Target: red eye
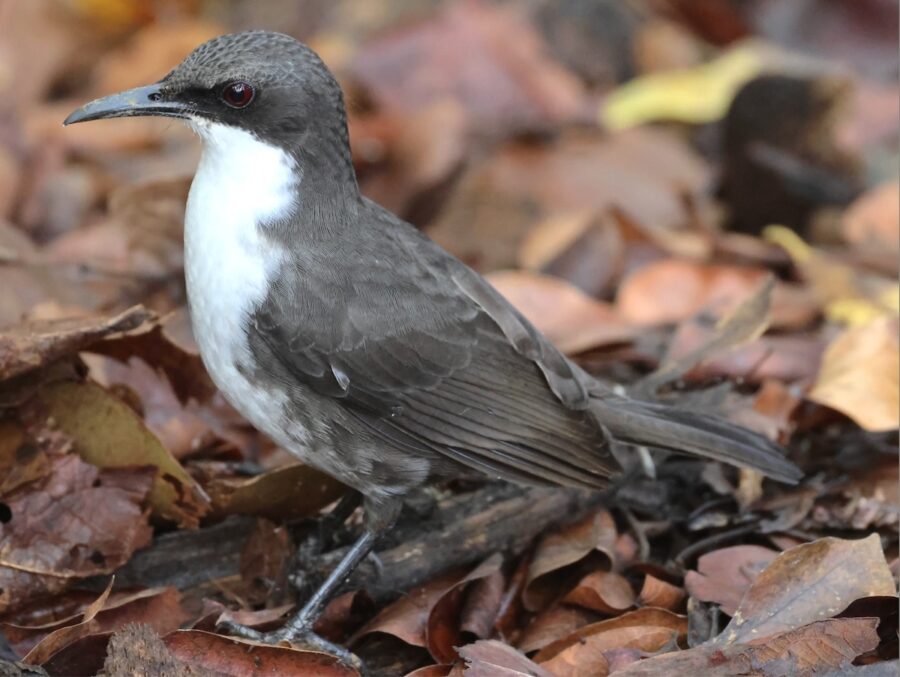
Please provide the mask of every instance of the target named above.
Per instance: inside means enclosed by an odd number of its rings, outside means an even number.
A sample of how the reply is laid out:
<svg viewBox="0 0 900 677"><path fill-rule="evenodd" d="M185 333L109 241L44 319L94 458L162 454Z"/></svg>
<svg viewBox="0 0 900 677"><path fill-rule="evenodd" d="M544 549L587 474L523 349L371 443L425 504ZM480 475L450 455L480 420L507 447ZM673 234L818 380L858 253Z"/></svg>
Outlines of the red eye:
<svg viewBox="0 0 900 677"><path fill-rule="evenodd" d="M242 81L236 81L225 86L222 92L222 97L226 104L234 108L244 108L253 100L255 92L253 88L249 83Z"/></svg>

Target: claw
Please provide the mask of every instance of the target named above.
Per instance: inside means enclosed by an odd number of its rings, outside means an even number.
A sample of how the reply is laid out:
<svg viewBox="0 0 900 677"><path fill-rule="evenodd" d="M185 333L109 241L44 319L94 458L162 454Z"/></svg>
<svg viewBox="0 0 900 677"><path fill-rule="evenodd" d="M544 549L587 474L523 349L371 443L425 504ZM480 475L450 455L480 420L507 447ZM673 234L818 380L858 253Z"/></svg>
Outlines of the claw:
<svg viewBox="0 0 900 677"><path fill-rule="evenodd" d="M322 638L310 628L302 627L285 628L265 634L249 627L230 621L224 621L218 624L217 629L221 632L253 641L273 645L278 645L285 642L297 647L327 653L336 657L345 664L359 671L363 671L363 664L360 658L346 648Z"/></svg>

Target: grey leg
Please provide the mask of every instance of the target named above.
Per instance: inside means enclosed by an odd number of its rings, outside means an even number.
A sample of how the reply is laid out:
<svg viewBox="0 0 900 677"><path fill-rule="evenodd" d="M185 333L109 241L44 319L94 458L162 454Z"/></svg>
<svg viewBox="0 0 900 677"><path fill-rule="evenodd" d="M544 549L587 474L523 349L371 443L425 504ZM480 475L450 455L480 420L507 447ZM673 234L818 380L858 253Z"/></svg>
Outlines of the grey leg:
<svg viewBox="0 0 900 677"><path fill-rule="evenodd" d="M288 621L284 627L271 633L265 633L231 622L222 623L219 628L234 635L266 643L276 643L287 641L330 653L338 657L347 664L360 667L360 660L348 650L320 637L313 632L314 626L330 599L360 563L372 550L380 534L391 526L399 513L400 505L399 501L375 501L365 499L366 528L339 563L293 618Z"/></svg>

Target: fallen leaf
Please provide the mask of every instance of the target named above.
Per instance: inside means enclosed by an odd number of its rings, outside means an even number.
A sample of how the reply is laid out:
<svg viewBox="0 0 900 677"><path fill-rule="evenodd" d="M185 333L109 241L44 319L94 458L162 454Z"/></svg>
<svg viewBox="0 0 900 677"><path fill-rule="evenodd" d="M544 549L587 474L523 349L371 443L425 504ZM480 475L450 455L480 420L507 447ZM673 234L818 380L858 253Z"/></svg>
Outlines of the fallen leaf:
<svg viewBox="0 0 900 677"><path fill-rule="evenodd" d="M844 413L865 429L875 431L896 429L900 424L900 383L897 378L900 371L900 340L898 336L898 323L895 318L883 317L865 325L848 329L831 343L826 350L817 380L807 396L811 400Z"/></svg>
<svg viewBox="0 0 900 677"><path fill-rule="evenodd" d="M843 234L846 241L856 247L868 249L898 249L900 241L900 183L895 181L880 185L866 192L847 208L842 217Z"/></svg>
<svg viewBox="0 0 900 677"><path fill-rule="evenodd" d="M396 602L387 607L355 634L351 641L375 632L391 635L411 645L427 648L439 661L448 662L455 658L454 644L460 638L457 617L462 606L462 593L474 582L492 575L500 569L502 557L494 555L462 577L459 572L449 572L413 590Z"/></svg>
<svg viewBox="0 0 900 677"><path fill-rule="evenodd" d="M589 574L580 580L576 587L567 593L563 600L564 602L581 606L609 615L618 615L632 607L635 602L635 594L626 578L613 572L599 570Z"/></svg>
<svg viewBox="0 0 900 677"><path fill-rule="evenodd" d="M766 53L757 45L745 44L728 51L712 61L688 68L645 75L630 81L611 92L605 100L599 118L609 129L618 130L657 120L674 120L697 124L715 121L723 117L739 87L760 72L766 61Z"/></svg>
<svg viewBox="0 0 900 677"><path fill-rule="evenodd" d="M285 567L294 549L290 536L285 528L264 519L257 519L256 524L250 534L241 552L240 567L241 580L243 584L241 599L252 604L265 602L273 593L287 584Z"/></svg>
<svg viewBox="0 0 900 677"><path fill-rule="evenodd" d="M522 652L529 653L541 649L551 643L570 635L578 629L598 620L598 615L584 608L561 605L556 605L539 614L524 630L516 645Z"/></svg>
<svg viewBox="0 0 900 677"><path fill-rule="evenodd" d="M540 127L581 116L584 90L577 79L547 57L541 39L517 9L475 2L449 5L434 17L382 35L358 50L349 69L352 75L369 89L380 106L390 110L415 111L443 98L452 98L463 105L474 127L496 133Z"/></svg>
<svg viewBox="0 0 900 677"><path fill-rule="evenodd" d="M336 500L347 490L344 485L312 467L300 464L293 464L271 470L251 478L225 478L212 480L206 488L212 502L213 513L217 515L242 514L279 521L309 516Z"/></svg>
<svg viewBox="0 0 900 677"><path fill-rule="evenodd" d="M49 473L39 481L19 488L2 499L12 517L0 527L0 612L12 610L35 598L55 594L67 588L79 578L110 573L128 561L134 551L149 544L152 533L142 506L152 481L152 471L134 468L101 470L84 462L74 453L51 457Z"/></svg>
<svg viewBox="0 0 900 677"><path fill-rule="evenodd" d="M0 333L0 380L13 377L84 349L112 334L129 331L152 322L154 315L141 306L135 306L124 312L110 316L75 318L63 320L27 322Z"/></svg>
<svg viewBox="0 0 900 677"><path fill-rule="evenodd" d="M450 252L482 271L516 267L520 249L531 229L549 219L585 212L627 223L634 239L648 240L667 252L678 234L699 237L685 228L696 219L688 205L703 203L710 179L709 169L686 144L672 136L648 127L606 137L594 131L571 131L549 142L512 142L470 168L460 179L458 186L426 232Z"/></svg>
<svg viewBox="0 0 900 677"><path fill-rule="evenodd" d="M522 599L526 608L532 611L539 610L553 595L554 583L551 579L553 574L579 562L592 553L598 551L606 557L611 565L615 566L615 549L617 536L615 523L609 512L602 510L592 514L576 523L544 536L539 543L529 567Z"/></svg>
<svg viewBox="0 0 900 677"><path fill-rule="evenodd" d="M200 518L209 510L208 498L200 487L127 405L95 384L60 381L45 387L38 396L58 428L73 439L77 453L90 463L105 468L150 465L157 468L157 476L149 497L155 513L164 518L175 521L185 527L197 527Z"/></svg>
<svg viewBox="0 0 900 677"><path fill-rule="evenodd" d="M725 614L733 616L747 590L760 573L778 556L778 552L761 546L751 545L739 545L713 551L702 555L697 562L697 571L688 571L685 576L685 588L691 596L705 602L714 602L720 605Z"/></svg>
<svg viewBox="0 0 900 677"><path fill-rule="evenodd" d="M736 644L721 648L709 643L684 651L674 652L637 662L616 673L625 677L667 677L671 675L700 675L712 677L747 675L809 675L830 673L830 671L848 667L855 658L877 646L878 638L876 631L877 619L871 618L854 619L833 619L815 622L792 631L765 638L765 642Z"/></svg>
<svg viewBox="0 0 900 677"><path fill-rule="evenodd" d="M681 606L685 596L685 591L681 588L658 578L650 574L646 574L640 591L638 595L637 602L640 606L651 607L673 610Z"/></svg>
<svg viewBox="0 0 900 677"><path fill-rule="evenodd" d="M459 652L461 657L466 663L465 676L470 677L510 677L556 677L508 645L495 640L481 640L474 643L460 648Z"/></svg>
<svg viewBox="0 0 900 677"><path fill-rule="evenodd" d="M615 649L632 648L647 652L655 652L677 640L683 640L687 631L687 618L665 610L648 607L636 610L615 618L594 623L579 629L570 635L545 647L535 655L534 660L559 677L568 677L573 675L604 674L608 662L603 652Z"/></svg>
<svg viewBox="0 0 900 677"><path fill-rule="evenodd" d="M94 617L104 606L113 586L113 578L109 582L104 591L84 612L81 622L55 630L41 640L24 658L24 662L39 665L45 662L55 653L67 645L91 633Z"/></svg>
<svg viewBox="0 0 900 677"><path fill-rule="evenodd" d="M759 338L768 327L774 279L771 275L762 279L755 291L747 296L740 304L727 313L716 323L713 335L709 340L677 359L668 357L660 367L641 381L638 387L652 392L663 384L677 380L700 364L708 361L720 353L726 353Z"/></svg>
<svg viewBox="0 0 900 677"><path fill-rule="evenodd" d="M225 32L221 25L182 16L179 21L148 24L135 33L117 49L110 52L107 57L98 62L95 71L94 91L100 96L129 89L158 81L198 45Z"/></svg>
<svg viewBox="0 0 900 677"><path fill-rule="evenodd" d="M745 303L745 299L758 298L757 306L765 301L765 296L760 295L760 290L765 291L765 281L771 274L764 269L700 263L675 259L666 259L641 267L624 279L617 293L616 308L627 321L642 325L674 324L687 319L704 310L712 309L720 316L727 315L743 305L745 313L749 313L756 307ZM773 328L803 326L813 320L819 312L819 307L807 299L804 307L798 309L791 287L779 282L774 285L771 295L770 321Z"/></svg>
<svg viewBox="0 0 900 677"><path fill-rule="evenodd" d="M766 380L806 384L813 380L818 371L825 345L822 335L818 333L796 333L792 334L766 335L744 346L711 357L685 375L685 379L701 382L719 377L738 379L751 383L759 383ZM685 356L693 354L702 346L716 339L715 324L713 319L701 314L696 318L680 323L668 346L664 361L677 363Z"/></svg>
<svg viewBox="0 0 900 677"><path fill-rule="evenodd" d="M895 586L877 534L873 534L865 539L847 540L828 537L794 547L782 553L754 580L728 625L713 642L718 646L750 641L763 637L789 631L822 618L836 615L851 602L863 597L895 594Z"/></svg>
<svg viewBox="0 0 900 677"><path fill-rule="evenodd" d="M631 342L638 334L635 327L621 321L614 310L607 304L592 299L570 284L557 278L521 271L503 271L486 276L489 282L564 353L572 354L614 343Z"/></svg>
<svg viewBox="0 0 900 677"><path fill-rule="evenodd" d="M224 675L236 677L261 677L265 675L277 675L285 677L359 677L356 670L344 664L336 657L328 654L238 640L197 630L178 630L163 638L166 647L177 659L190 666Z"/></svg>
<svg viewBox="0 0 900 677"><path fill-rule="evenodd" d="M181 595L177 589L169 587L144 589L134 592L114 592L109 595L101 608L94 614L89 632L95 634L117 631L129 623L141 623L152 627L157 633L166 634L177 629L189 616L181 603ZM42 625L30 626L3 623L3 632L17 653L24 655L50 635L58 630L75 625L83 619L84 610L81 614L62 618ZM54 653L68 646L58 639L53 640L57 647Z"/></svg>
<svg viewBox="0 0 900 677"><path fill-rule="evenodd" d="M474 582L467 593L465 602L461 611L459 626L461 631L480 639L488 638L492 631L499 612L506 587L506 578L500 569L486 577Z"/></svg>

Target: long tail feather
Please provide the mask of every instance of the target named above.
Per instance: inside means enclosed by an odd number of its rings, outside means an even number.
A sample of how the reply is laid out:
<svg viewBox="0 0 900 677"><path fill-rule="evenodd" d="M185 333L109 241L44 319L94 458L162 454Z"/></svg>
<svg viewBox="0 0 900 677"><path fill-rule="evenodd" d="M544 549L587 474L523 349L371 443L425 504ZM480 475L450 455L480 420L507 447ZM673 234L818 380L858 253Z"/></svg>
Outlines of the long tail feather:
<svg viewBox="0 0 900 677"><path fill-rule="evenodd" d="M622 397L605 397L592 401L591 411L616 440L632 444L655 447L699 456L758 471L774 479L793 484L802 477L802 472L792 463L785 458L780 447L759 434L714 416L675 408L667 405L637 401Z"/></svg>

